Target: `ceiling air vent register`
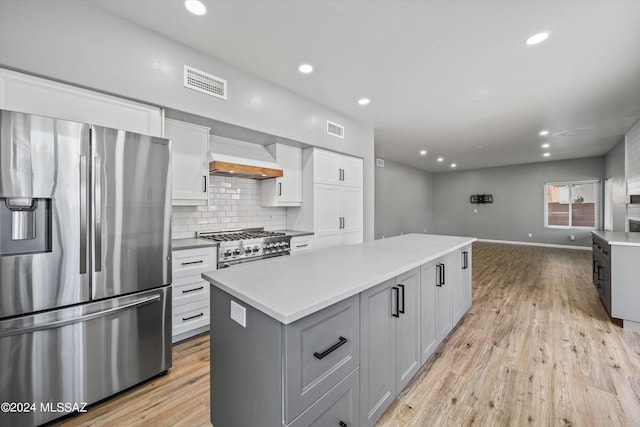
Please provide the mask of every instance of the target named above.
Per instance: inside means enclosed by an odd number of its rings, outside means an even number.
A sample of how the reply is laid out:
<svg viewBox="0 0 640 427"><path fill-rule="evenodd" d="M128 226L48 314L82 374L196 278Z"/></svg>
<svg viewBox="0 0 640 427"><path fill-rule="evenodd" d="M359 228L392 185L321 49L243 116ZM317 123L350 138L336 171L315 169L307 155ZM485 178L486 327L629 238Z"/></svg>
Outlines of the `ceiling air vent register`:
<svg viewBox="0 0 640 427"><path fill-rule="evenodd" d="M227 81L213 75L186 65L184 65L184 86L191 89L213 96L227 100Z"/></svg>
<svg viewBox="0 0 640 427"><path fill-rule="evenodd" d="M330 121L327 121L327 132L328 134L339 138L344 139L344 126L338 124Z"/></svg>

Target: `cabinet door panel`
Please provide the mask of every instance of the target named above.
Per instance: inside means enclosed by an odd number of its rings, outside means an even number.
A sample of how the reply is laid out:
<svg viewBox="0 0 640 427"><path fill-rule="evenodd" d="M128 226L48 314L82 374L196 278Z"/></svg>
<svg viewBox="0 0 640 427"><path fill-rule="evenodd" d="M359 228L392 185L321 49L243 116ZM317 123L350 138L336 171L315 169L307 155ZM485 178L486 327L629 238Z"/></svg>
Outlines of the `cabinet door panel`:
<svg viewBox="0 0 640 427"><path fill-rule="evenodd" d="M361 420L363 426L373 426L396 396L396 366L395 319L392 315L395 302L393 295L394 278L361 293L361 365L360 369L361 381Z"/></svg>
<svg viewBox="0 0 640 427"><path fill-rule="evenodd" d="M452 295L452 289L448 274L450 273L452 264L450 254L447 257L436 264L436 277L433 278L433 283L436 287L437 307L436 330L437 334L437 341L442 342L453 328ZM444 273L444 278L441 277ZM442 280L442 284L439 283ZM438 268L440 269L438 273Z"/></svg>
<svg viewBox="0 0 640 427"><path fill-rule="evenodd" d="M432 262L421 267L421 275L420 279L421 283L420 297L421 303L421 363L424 364L429 359L440 343L437 339L436 328L437 304L437 298L435 282L436 274L436 263Z"/></svg>
<svg viewBox="0 0 640 427"><path fill-rule="evenodd" d="M203 127L166 118L165 134L172 142L172 182L173 186L172 193L173 204L194 205L203 205L208 203L208 182L209 178L208 167L208 128Z"/></svg>
<svg viewBox="0 0 640 427"><path fill-rule="evenodd" d="M314 220L315 224L314 229L316 238L314 246L318 249L337 246L339 243L339 227L340 221L339 217L340 191L340 187L321 184L314 185Z"/></svg>
<svg viewBox="0 0 640 427"><path fill-rule="evenodd" d="M396 359L397 391L402 390L409 382L417 372L421 365L420 334L420 292L419 285L420 269L416 268L397 277L397 282L396 286L400 288L400 307L402 312L396 322L396 330L397 332L396 343L397 354Z"/></svg>
<svg viewBox="0 0 640 427"><path fill-rule="evenodd" d="M340 167L342 170L342 179L341 184L347 186L357 187L362 188L363 170L363 160L359 158L347 156L343 156L340 160Z"/></svg>
<svg viewBox="0 0 640 427"><path fill-rule="evenodd" d="M281 188L278 188L279 192L278 200L282 202L289 202L302 203L302 159L301 150L298 148L285 146L277 143L276 154L276 159L283 169L283 176L280 178L276 178L278 184L281 184Z"/></svg>
<svg viewBox="0 0 640 427"><path fill-rule="evenodd" d="M338 184L340 181L340 155L334 153L321 150L314 150L314 183L333 184Z"/></svg>

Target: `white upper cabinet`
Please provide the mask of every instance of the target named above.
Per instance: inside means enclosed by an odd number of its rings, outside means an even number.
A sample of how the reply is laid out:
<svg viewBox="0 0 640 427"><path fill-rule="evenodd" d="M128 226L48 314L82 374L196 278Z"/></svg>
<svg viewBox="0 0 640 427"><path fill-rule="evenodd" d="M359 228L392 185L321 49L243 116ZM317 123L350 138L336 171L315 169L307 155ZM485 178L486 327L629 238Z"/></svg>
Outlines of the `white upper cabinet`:
<svg viewBox="0 0 640 427"><path fill-rule="evenodd" d="M119 129L147 135L162 136L162 110L156 107L77 87L0 68L0 109L15 111L66 120L79 122Z"/></svg>
<svg viewBox="0 0 640 427"><path fill-rule="evenodd" d="M171 119L165 119L165 137L172 141L172 205L208 205L208 198L209 166L208 158L209 128Z"/></svg>
<svg viewBox="0 0 640 427"><path fill-rule="evenodd" d="M352 244L363 243L363 196L362 179L363 162L361 158L352 157L315 148L308 148L303 150L302 158L303 168L303 205L297 208L287 210L287 227L296 230L312 231L314 235L314 250Z"/></svg>
<svg viewBox="0 0 640 427"><path fill-rule="evenodd" d="M316 149L314 149L314 182L324 184L339 185L357 187L362 187L363 173L363 160L355 157L343 155L337 153Z"/></svg>
<svg viewBox="0 0 640 427"><path fill-rule="evenodd" d="M293 206L300 206L302 203L302 150L298 148L276 143L266 147L274 157L283 170L283 177L267 179L261 181L261 202L262 206L270 207Z"/></svg>

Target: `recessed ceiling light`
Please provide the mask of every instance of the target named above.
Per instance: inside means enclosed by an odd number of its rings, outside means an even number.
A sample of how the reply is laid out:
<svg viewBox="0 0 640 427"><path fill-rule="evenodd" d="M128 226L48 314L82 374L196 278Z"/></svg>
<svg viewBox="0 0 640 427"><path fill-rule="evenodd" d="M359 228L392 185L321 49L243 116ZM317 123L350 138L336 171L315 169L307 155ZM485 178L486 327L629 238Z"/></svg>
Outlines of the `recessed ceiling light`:
<svg viewBox="0 0 640 427"><path fill-rule="evenodd" d="M198 0L184 0L184 4L188 11L196 15L204 15L206 12L206 8L202 2Z"/></svg>
<svg viewBox="0 0 640 427"><path fill-rule="evenodd" d="M457 164L456 163L452 163L451 166L453 168L457 167Z"/></svg>
<svg viewBox="0 0 640 427"><path fill-rule="evenodd" d="M442 157L438 157L440 158L437 158L438 163L439 162L443 162L444 158Z"/></svg>
<svg viewBox="0 0 640 427"><path fill-rule="evenodd" d="M299 72L303 73L304 74L308 74L312 72L313 70L313 66L309 64L303 64L298 67Z"/></svg>
<svg viewBox="0 0 640 427"><path fill-rule="evenodd" d="M525 40L525 44L528 45L535 45L540 43L544 41L548 38L550 34L547 32L541 32L531 36Z"/></svg>
<svg viewBox="0 0 640 427"><path fill-rule="evenodd" d="M545 143L540 146L543 148L549 148L550 146L550 144L549 143Z"/></svg>
<svg viewBox="0 0 640 427"><path fill-rule="evenodd" d="M370 99L368 98L362 98L358 99L358 104L361 105L368 105L370 103Z"/></svg>
<svg viewBox="0 0 640 427"><path fill-rule="evenodd" d="M427 154L427 150L421 150L420 153L420 155L424 155L423 156Z"/></svg>
<svg viewBox="0 0 640 427"><path fill-rule="evenodd" d="M540 136L545 136L549 134L549 131L547 130L541 130L539 133Z"/></svg>
<svg viewBox="0 0 640 427"><path fill-rule="evenodd" d="M547 152L542 155L545 157L549 157L550 155L551 154Z"/></svg>

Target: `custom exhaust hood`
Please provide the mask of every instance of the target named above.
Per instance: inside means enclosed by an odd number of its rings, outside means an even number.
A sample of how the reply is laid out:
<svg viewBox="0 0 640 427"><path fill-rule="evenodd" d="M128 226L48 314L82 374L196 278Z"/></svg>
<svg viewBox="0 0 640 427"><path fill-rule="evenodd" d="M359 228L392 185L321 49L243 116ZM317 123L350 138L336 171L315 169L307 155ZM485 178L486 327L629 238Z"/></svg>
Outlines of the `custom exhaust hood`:
<svg viewBox="0 0 640 427"><path fill-rule="evenodd" d="M209 169L211 175L238 177L256 179L265 179L279 177L283 176L283 170L264 146L223 137L212 135L209 142L210 158Z"/></svg>

